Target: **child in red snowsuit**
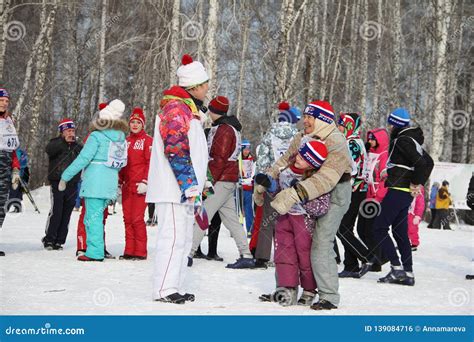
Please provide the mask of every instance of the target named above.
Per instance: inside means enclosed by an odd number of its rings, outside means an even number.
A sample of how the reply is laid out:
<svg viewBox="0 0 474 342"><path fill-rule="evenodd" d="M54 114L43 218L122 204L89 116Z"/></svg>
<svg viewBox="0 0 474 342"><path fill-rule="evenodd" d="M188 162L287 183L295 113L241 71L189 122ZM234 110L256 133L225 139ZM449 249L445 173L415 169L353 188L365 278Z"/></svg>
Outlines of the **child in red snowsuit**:
<svg viewBox="0 0 474 342"><path fill-rule="evenodd" d="M412 248L415 251L420 243L418 231L419 231L419 225L422 220L423 215L425 207L424 194L424 189L425 188L421 187L421 193L414 198L408 212L408 233Z"/></svg>
<svg viewBox="0 0 474 342"><path fill-rule="evenodd" d="M141 108L134 108L129 121L130 130L130 134L127 138L128 150L127 165L119 173L120 181L122 188L122 205L124 218L125 232L125 245L124 254L119 258L123 259L144 260L147 258L147 239L146 224L144 218L145 211L147 207L145 200L147 188L147 180L153 139L144 131L145 123L145 117Z"/></svg>
<svg viewBox="0 0 474 342"><path fill-rule="evenodd" d="M298 303L304 305L310 305L315 295L317 286L312 270L310 257L313 231L315 226L315 220L329 211L330 195L325 194L304 204L295 204L288 213L277 218L275 233L275 262L278 291L284 291L282 298L275 299L284 306L297 304L298 285L303 288L303 293ZM322 141L312 139L303 141L295 160L291 165L279 174L278 184L281 191L293 186L298 182L311 175L319 169L327 156L327 150L325 145ZM273 180L274 186L270 187L269 192L277 185Z"/></svg>

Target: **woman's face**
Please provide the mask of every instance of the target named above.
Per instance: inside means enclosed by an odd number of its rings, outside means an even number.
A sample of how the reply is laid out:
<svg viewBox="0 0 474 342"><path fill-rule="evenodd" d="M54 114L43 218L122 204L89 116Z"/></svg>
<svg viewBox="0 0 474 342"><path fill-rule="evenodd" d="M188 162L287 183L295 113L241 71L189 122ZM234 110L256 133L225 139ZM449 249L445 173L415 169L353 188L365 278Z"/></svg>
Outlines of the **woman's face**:
<svg viewBox="0 0 474 342"><path fill-rule="evenodd" d="M143 125L141 121L136 119L135 119L131 121L130 121L129 125L130 127L130 131L135 134L140 132L143 129Z"/></svg>
<svg viewBox="0 0 474 342"><path fill-rule="evenodd" d="M295 162L295 166L299 169L304 170L310 169L311 167L311 165L302 158L300 154L297 154Z"/></svg>
<svg viewBox="0 0 474 342"><path fill-rule="evenodd" d="M304 132L305 134L309 134L313 132L315 129L315 119L313 116L304 114L306 115L303 116Z"/></svg>
<svg viewBox="0 0 474 342"><path fill-rule="evenodd" d="M188 90L189 93L197 99L203 101L205 100L209 89L209 83L207 82Z"/></svg>
<svg viewBox="0 0 474 342"><path fill-rule="evenodd" d="M369 139L368 141L371 147L374 148L375 148L377 144L376 140L372 139Z"/></svg>

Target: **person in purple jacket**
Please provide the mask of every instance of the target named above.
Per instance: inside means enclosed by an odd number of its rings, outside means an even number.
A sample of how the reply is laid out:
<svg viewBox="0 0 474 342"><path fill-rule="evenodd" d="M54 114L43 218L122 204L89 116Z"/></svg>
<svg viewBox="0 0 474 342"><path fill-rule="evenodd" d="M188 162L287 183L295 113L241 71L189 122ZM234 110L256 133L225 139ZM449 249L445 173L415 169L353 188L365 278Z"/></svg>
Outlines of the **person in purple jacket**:
<svg viewBox="0 0 474 342"><path fill-rule="evenodd" d="M297 305L311 305L316 293L317 285L312 270L310 257L311 253L312 235L316 219L326 213L329 209L330 195L325 194L304 204L295 204L287 214L281 215L277 218L275 233L275 261L277 284L277 290L271 295L261 295L261 300L278 301L282 306ZM277 182L266 175L259 175L256 183L267 188L269 192L277 192L291 187L297 182L309 177L319 169L327 156L327 150L325 145L322 141L313 139L305 139L302 144L289 167L281 171ZM303 289L302 295L297 302L298 288L299 284ZM274 201L270 205L275 206Z"/></svg>

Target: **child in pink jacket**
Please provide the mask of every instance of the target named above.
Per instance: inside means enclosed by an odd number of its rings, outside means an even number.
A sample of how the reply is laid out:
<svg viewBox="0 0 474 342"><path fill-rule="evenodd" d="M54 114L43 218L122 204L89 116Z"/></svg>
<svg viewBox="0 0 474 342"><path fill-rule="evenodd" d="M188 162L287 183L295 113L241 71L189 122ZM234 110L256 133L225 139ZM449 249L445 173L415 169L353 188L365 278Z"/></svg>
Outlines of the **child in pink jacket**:
<svg viewBox="0 0 474 342"><path fill-rule="evenodd" d="M423 215L425 207L424 194L424 189L425 188L421 187L421 192L418 196L414 198L408 212L408 233L412 248L412 251L416 251L419 244L419 235L418 233L419 229L419 225L422 220Z"/></svg>
<svg viewBox="0 0 474 342"><path fill-rule="evenodd" d="M325 194L319 197L304 203L295 204L287 214L278 216L275 229L275 252L274 256L277 282L277 290L274 294L274 300L285 306L300 304L301 305L311 305L316 292L317 285L312 271L310 254L311 254L312 235L315 228L317 218L327 213L330 203L330 194ZM272 185L268 190L275 194L279 191L292 187L298 182L314 174L321 166L327 156L327 150L325 145L322 141L313 139L304 139L293 163L280 173L278 180L270 180ZM302 295L297 302L298 288L299 284L303 289Z"/></svg>
<svg viewBox="0 0 474 342"><path fill-rule="evenodd" d="M380 205L388 190L385 186L386 170L386 166L388 158L389 136L387 130L383 128L378 128L367 132L367 159L364 165L363 174L364 180L367 184L368 188L366 200L362 202L359 212L357 227L358 235L372 253L374 257L367 265L363 265L364 271L360 273L363 275L368 271L377 272L381 272L381 261L382 257L373 234L373 223L376 217L380 212Z"/></svg>

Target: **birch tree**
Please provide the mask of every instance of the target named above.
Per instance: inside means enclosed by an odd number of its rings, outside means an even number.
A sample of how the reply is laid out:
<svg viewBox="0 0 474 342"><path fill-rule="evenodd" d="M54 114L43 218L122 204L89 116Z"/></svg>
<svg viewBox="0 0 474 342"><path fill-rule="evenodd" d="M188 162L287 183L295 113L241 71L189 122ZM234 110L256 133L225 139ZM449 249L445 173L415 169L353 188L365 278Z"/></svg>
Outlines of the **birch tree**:
<svg viewBox="0 0 474 342"><path fill-rule="evenodd" d="M437 33L436 52L435 79L435 99L434 97L435 104L432 123L432 144L431 155L435 161L439 161L442 153L444 138L444 129L446 113L445 112L445 98L446 92L447 62L446 55L448 35L448 30L451 14L451 3L448 1L440 0L436 0L435 8L436 14L436 35Z"/></svg>
<svg viewBox="0 0 474 342"><path fill-rule="evenodd" d="M209 13L207 23L207 27L208 29L206 38L207 66L207 71L209 75L210 80L209 85L209 93L211 96L215 96L217 92L217 49L216 34L218 25L218 21L219 1L217 0L209 0Z"/></svg>
<svg viewBox="0 0 474 342"><path fill-rule="evenodd" d="M99 66L98 65L99 74L98 97L99 102L103 102L105 100L104 96L105 90L105 57L106 47L107 19L107 0L102 0L101 9L101 18L100 41Z"/></svg>

